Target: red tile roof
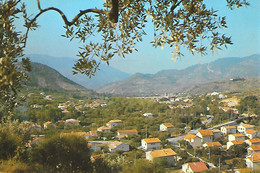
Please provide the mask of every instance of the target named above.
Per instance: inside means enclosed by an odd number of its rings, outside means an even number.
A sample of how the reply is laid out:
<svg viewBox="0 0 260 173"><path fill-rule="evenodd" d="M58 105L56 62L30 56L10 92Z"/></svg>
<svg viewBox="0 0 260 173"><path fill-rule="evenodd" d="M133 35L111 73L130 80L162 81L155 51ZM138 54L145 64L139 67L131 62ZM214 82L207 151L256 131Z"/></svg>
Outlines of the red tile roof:
<svg viewBox="0 0 260 173"><path fill-rule="evenodd" d="M188 164L194 173L195 172L201 172L207 170L208 170L208 169L205 163L203 162L190 162L192 163L188 163Z"/></svg>
<svg viewBox="0 0 260 173"><path fill-rule="evenodd" d="M164 126L168 128L171 127L175 127L170 123L163 123Z"/></svg>
<svg viewBox="0 0 260 173"><path fill-rule="evenodd" d="M164 157L170 156L174 156L178 154L175 152L170 148L166 149L158 150L155 150L150 153L153 158Z"/></svg>
<svg viewBox="0 0 260 173"><path fill-rule="evenodd" d="M260 138L255 138L247 140L250 141L252 143L260 143Z"/></svg>
<svg viewBox="0 0 260 173"><path fill-rule="evenodd" d="M142 139L147 143L157 143L162 142L157 138L145 138L147 139Z"/></svg>
<svg viewBox="0 0 260 173"><path fill-rule="evenodd" d="M256 162L259 163L260 161L260 153L253 153L251 157L248 157L248 158L252 163L252 160L255 164Z"/></svg>
<svg viewBox="0 0 260 173"><path fill-rule="evenodd" d="M199 133L203 136L213 136L214 135L212 131L210 130L198 130Z"/></svg>
<svg viewBox="0 0 260 173"><path fill-rule="evenodd" d="M260 145L252 145L250 148L255 151L260 151Z"/></svg>
<svg viewBox="0 0 260 173"><path fill-rule="evenodd" d="M131 129L133 130L118 130L119 133L137 133L139 132L135 129Z"/></svg>
<svg viewBox="0 0 260 173"><path fill-rule="evenodd" d="M246 134L253 134L257 132L258 131L252 130L246 130Z"/></svg>
<svg viewBox="0 0 260 173"><path fill-rule="evenodd" d="M207 146L212 147L217 146L218 147L223 146L218 142L207 142L207 144L206 142Z"/></svg>
<svg viewBox="0 0 260 173"><path fill-rule="evenodd" d="M244 143L244 141L242 140L233 140L235 141L230 141L235 145L239 145Z"/></svg>
<svg viewBox="0 0 260 173"><path fill-rule="evenodd" d="M188 135L184 136L184 139L188 139L188 140L196 138L197 136L193 134L186 134Z"/></svg>

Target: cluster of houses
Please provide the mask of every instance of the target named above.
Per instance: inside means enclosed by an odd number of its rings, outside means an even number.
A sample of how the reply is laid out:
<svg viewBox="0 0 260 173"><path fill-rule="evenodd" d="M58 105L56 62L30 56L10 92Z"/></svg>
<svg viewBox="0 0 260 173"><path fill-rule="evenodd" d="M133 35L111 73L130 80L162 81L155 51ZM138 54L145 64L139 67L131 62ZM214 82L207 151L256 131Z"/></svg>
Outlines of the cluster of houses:
<svg viewBox="0 0 260 173"><path fill-rule="evenodd" d="M198 130L197 134L188 134L184 136L184 140L190 143L190 144L193 148L202 147L218 147L227 150L229 150L231 146L238 145L240 145L244 143L246 143L250 146L247 148L248 153L246 158L245 159L247 167L251 169L255 169L260 168L260 138L258 138L258 131L254 130L254 126L242 123L240 125L236 126L224 126L219 130L208 130L210 129L202 130ZM217 140L222 136L227 136L228 140L229 141L225 144L227 145L223 145Z"/></svg>

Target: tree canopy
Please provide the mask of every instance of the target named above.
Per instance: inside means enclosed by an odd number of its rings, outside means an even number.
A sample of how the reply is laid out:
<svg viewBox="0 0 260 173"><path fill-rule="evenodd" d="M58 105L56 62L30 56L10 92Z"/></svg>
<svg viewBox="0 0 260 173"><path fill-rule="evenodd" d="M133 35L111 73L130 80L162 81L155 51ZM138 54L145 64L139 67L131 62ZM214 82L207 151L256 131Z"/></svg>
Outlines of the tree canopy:
<svg viewBox="0 0 260 173"><path fill-rule="evenodd" d="M153 25L153 39L150 43L155 47L163 47L167 44L172 50L172 56L175 58L183 54L180 50L181 47L187 48L192 54L197 53L206 54L208 50L217 50L232 44L230 37L221 32L222 29L227 27L225 16L219 16L216 9L207 6L205 0L172 0L168 1L160 0L108 0L104 1L103 8L99 9L94 8L90 9L82 9L70 22L66 15L60 9L53 7L42 8L39 0L37 0L38 10L35 16L26 14L26 4L21 0L0 0L0 30L1 34L0 39L0 62L1 66L0 71L0 90L1 102L6 103L17 103L17 90L22 87L22 82L26 77L25 71L30 70L29 59L23 59L22 64L22 68L18 68L18 63L17 59L23 57L23 50L26 45L26 41L29 35L29 31L37 28L37 21L38 17L50 11L54 11L60 14L61 18L64 22L66 31L63 36L71 40L78 40L83 44L79 47L78 56L80 57L73 68L73 72L85 74L90 77L94 75L101 62L108 63L115 56L124 56L138 50L135 47L137 42L142 42L143 36L146 35L145 28L150 21ZM227 8L232 9L250 5L246 0L226 0ZM24 27L28 30L24 33L16 31L14 23L15 19L24 19Z"/></svg>

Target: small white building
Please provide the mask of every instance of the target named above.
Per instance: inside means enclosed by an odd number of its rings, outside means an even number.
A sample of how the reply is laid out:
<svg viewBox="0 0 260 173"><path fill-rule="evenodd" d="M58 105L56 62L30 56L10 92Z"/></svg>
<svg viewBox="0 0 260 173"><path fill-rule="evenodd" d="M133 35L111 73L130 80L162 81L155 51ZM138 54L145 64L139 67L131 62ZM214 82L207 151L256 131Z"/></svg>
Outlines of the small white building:
<svg viewBox="0 0 260 173"><path fill-rule="evenodd" d="M169 164L172 164L176 162L177 158L177 153L175 152L170 148L166 149L158 150L150 151L146 152L146 159L152 161L154 160L152 159L159 158L165 158Z"/></svg>
<svg viewBox="0 0 260 173"><path fill-rule="evenodd" d="M108 133L112 130L110 128L105 126L102 126L98 128L97 131L100 132L104 133Z"/></svg>
<svg viewBox="0 0 260 173"><path fill-rule="evenodd" d="M250 139L252 139L258 136L258 132L254 130L247 130L245 133L246 136Z"/></svg>
<svg viewBox="0 0 260 173"><path fill-rule="evenodd" d="M202 145L201 138L193 134L186 134L188 135L184 136L184 140L190 143L190 145L194 148L203 146Z"/></svg>
<svg viewBox="0 0 260 173"><path fill-rule="evenodd" d="M231 146L236 145L241 145L245 142L242 140L236 140L238 141L233 141L227 142L227 151Z"/></svg>
<svg viewBox="0 0 260 173"><path fill-rule="evenodd" d="M222 148L222 144L221 144L218 142L208 142L210 143L206 143L202 145L204 148L209 147L217 147L221 149Z"/></svg>
<svg viewBox="0 0 260 173"><path fill-rule="evenodd" d="M131 135L138 135L138 131L135 129L131 129L133 130L118 130L117 133L118 136L123 136L127 137Z"/></svg>
<svg viewBox="0 0 260 173"><path fill-rule="evenodd" d="M207 142L213 142L213 139L214 135L212 131L213 130L198 130L198 133L196 135L201 138L202 144L206 143Z"/></svg>
<svg viewBox="0 0 260 173"><path fill-rule="evenodd" d="M164 123L160 125L160 131L165 132L172 132L174 128L174 126L170 123Z"/></svg>
<svg viewBox="0 0 260 173"><path fill-rule="evenodd" d="M160 149L160 147L161 141L157 138L145 138L147 139L142 139L141 143L141 147L145 150Z"/></svg>
<svg viewBox="0 0 260 173"><path fill-rule="evenodd" d="M254 125L252 125L241 123L241 124L237 126L237 128L238 132L242 133L246 133L247 130L254 130Z"/></svg>
<svg viewBox="0 0 260 173"><path fill-rule="evenodd" d="M71 125L78 126L80 122L80 121L75 119L69 119L65 120L65 126L69 125L70 127Z"/></svg>
<svg viewBox="0 0 260 173"><path fill-rule="evenodd" d="M248 153L248 155L250 155L254 153L260 153L260 145L253 145L247 149Z"/></svg>
<svg viewBox="0 0 260 173"><path fill-rule="evenodd" d="M122 124L122 120L110 120L107 124L106 122L106 126L110 128L113 128L114 127Z"/></svg>
<svg viewBox="0 0 260 173"><path fill-rule="evenodd" d="M153 118L153 114L151 113L144 113L143 116L149 118Z"/></svg>
<svg viewBox="0 0 260 173"><path fill-rule="evenodd" d="M46 122L42 125L44 125L44 129L46 129L52 127L52 128L56 128L56 124L53 123L49 121Z"/></svg>
<svg viewBox="0 0 260 173"><path fill-rule="evenodd" d="M243 142L245 140L246 136L242 134L238 133L239 134L232 134L228 135L228 141L242 140Z"/></svg>
<svg viewBox="0 0 260 173"><path fill-rule="evenodd" d="M245 141L249 146L256 145L260 145L260 138L252 138L254 139L249 139Z"/></svg>
<svg viewBox="0 0 260 173"><path fill-rule="evenodd" d="M236 134L236 126L223 126L225 127L221 127L221 133L224 135L232 134Z"/></svg>
<svg viewBox="0 0 260 173"><path fill-rule="evenodd" d="M253 170L259 170L260 168L260 153L253 153L252 155L247 157L246 159L246 163L247 167Z"/></svg>
<svg viewBox="0 0 260 173"><path fill-rule="evenodd" d="M204 162L192 162L184 164L182 166L182 171L185 173L189 173L202 172L208 170L208 168Z"/></svg>
<svg viewBox="0 0 260 173"><path fill-rule="evenodd" d="M129 144L123 143L124 142L115 141L114 142L110 142L108 145L109 151L111 153L115 153L117 151L121 151L128 152L129 150Z"/></svg>

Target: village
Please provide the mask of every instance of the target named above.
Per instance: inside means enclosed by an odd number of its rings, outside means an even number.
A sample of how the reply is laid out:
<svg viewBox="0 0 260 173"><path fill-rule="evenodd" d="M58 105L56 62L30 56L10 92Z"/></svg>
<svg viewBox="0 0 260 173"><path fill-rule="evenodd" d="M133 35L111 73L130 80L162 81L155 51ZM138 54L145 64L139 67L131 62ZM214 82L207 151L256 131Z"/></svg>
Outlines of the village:
<svg viewBox="0 0 260 173"><path fill-rule="evenodd" d="M93 162L97 159L101 159L110 154L116 153L126 157L128 152L139 150L142 153L140 157L152 162L157 161L157 159L163 159L169 168L179 166L181 172L189 173L192 172L202 172L208 170L214 169L219 171L224 170L232 170L236 172L250 172L255 170L259 170L260 162L260 135L253 125L245 123L248 117L258 117L254 115L243 114L241 123L237 124L236 118L239 114L237 107L238 101L233 98L227 102L225 95L215 92L207 95L207 97L216 98L226 103L218 108L224 111L232 110L232 115L234 119L212 126L208 126L213 119L214 115L201 116L203 128L197 128L185 127L185 131L177 135L173 133L176 128L174 124L166 121L157 126L158 136L147 132L147 127L141 131L135 128L129 128L123 120L119 119L111 119L105 123L103 117L103 125L94 129L91 124L91 131L82 131L81 121L77 119L71 118L55 122L47 121L41 126L32 122L34 128L39 134L43 131L51 129L54 130L60 125L63 129L73 129L68 132L61 131L59 135L64 136L76 135L83 137L87 140L88 146L93 152L91 157ZM64 115L69 114L68 108L72 106L83 115L87 116L83 108L93 109L100 108L105 108L109 105L105 102L100 103L96 101L84 104L84 100L78 100L79 104L75 104L71 101L64 102L58 104L57 108L61 110ZM151 100L158 103L168 105L167 108L173 110L177 108L181 109L185 109L193 106L192 99L188 97L178 97L171 99L164 99L168 97L164 96L160 98L137 98ZM223 156L228 153L239 151L246 151L237 157L243 156L237 165L234 164L233 167L228 167L228 162ZM36 145L44 140L44 135L37 135L28 144L28 146ZM144 113L140 112L140 118L152 120L156 117L153 113L146 112ZM189 158L186 160L191 162L184 162L182 151L185 151ZM159 133L166 134L167 138L162 141L160 139ZM43 93L41 93L45 100L52 100L52 96L47 96ZM42 109L43 105L32 105L31 107L35 109ZM131 140L137 138L135 145L132 145ZM179 102L182 100L181 104L171 104L171 102ZM213 151L218 152L219 155L216 156Z"/></svg>

